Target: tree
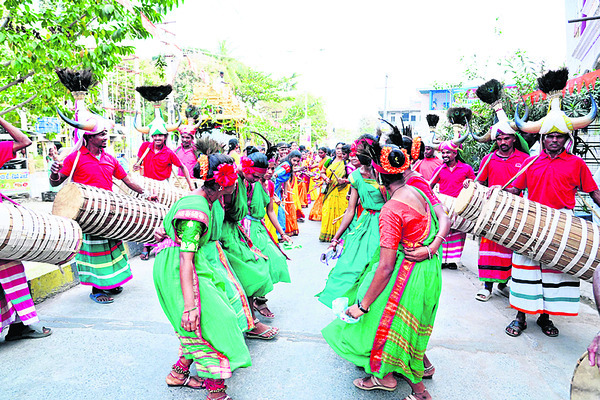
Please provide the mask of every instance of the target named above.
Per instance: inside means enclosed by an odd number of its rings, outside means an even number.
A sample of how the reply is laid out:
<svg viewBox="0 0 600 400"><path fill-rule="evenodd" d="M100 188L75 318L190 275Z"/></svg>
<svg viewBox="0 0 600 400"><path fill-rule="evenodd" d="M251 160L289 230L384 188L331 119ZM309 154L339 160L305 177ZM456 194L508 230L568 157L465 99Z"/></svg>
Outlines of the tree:
<svg viewBox="0 0 600 400"><path fill-rule="evenodd" d="M0 87L2 102L1 115L25 106L34 116L55 115L54 106L66 95L66 90L58 81L54 71L57 67L67 67L76 69L91 68L97 80L102 80L111 69L121 61L123 57L132 54L135 49L131 44L131 40L149 38L150 34L142 24L141 12L153 23L159 23L167 12L179 4L181 0L137 0L133 6L126 0L109 0L100 2L95 0L62 1L56 0L5 0L0 7Z"/></svg>

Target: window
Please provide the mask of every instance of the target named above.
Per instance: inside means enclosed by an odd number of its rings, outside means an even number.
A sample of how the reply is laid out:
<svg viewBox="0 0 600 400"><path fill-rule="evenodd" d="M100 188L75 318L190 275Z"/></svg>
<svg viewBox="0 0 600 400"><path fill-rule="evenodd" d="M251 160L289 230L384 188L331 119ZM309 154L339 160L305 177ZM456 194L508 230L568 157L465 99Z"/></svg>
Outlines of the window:
<svg viewBox="0 0 600 400"><path fill-rule="evenodd" d="M410 120L411 122L415 122L416 121L416 117L415 115L411 115Z"/></svg>
<svg viewBox="0 0 600 400"><path fill-rule="evenodd" d="M391 114L390 118L390 122L393 123L395 123L395 114Z"/></svg>
<svg viewBox="0 0 600 400"><path fill-rule="evenodd" d="M409 121L409 113L405 112L406 113L402 113L402 120L405 121Z"/></svg>

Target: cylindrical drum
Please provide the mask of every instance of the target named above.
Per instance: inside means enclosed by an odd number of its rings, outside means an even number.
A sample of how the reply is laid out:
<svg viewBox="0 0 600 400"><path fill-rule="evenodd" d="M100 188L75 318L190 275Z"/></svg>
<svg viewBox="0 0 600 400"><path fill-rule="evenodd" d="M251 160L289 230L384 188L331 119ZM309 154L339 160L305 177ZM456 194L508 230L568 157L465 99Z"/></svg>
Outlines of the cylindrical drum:
<svg viewBox="0 0 600 400"><path fill-rule="evenodd" d="M579 359L575 368L571 382L570 397L571 400L596 400L600 399L600 369L596 366L590 366L588 358L588 352L586 351Z"/></svg>
<svg viewBox="0 0 600 400"><path fill-rule="evenodd" d="M0 205L0 221L6 221L0 224L0 259L34 261L60 265L66 263L75 257L81 246L82 240L82 230L76 222L69 219L40 212L35 212L25 207L19 207L3 201Z"/></svg>
<svg viewBox="0 0 600 400"><path fill-rule="evenodd" d="M73 219L78 222L84 233L112 239L150 243L154 242L154 231L162 222L168 210L164 205L140 199L94 187L75 183L69 183L58 192L53 205L53 214Z"/></svg>
<svg viewBox="0 0 600 400"><path fill-rule="evenodd" d="M445 210L449 217L452 224L450 228L466 233L472 233L473 229L475 225L475 222L465 219L458 215L454 210L454 205L456 198L446 195L440 193L436 193L436 195L443 205Z"/></svg>
<svg viewBox="0 0 600 400"><path fill-rule="evenodd" d="M178 188L168 181L169 180L160 181L145 177L138 174L129 175L134 182L138 183L146 192L150 192L158 197L157 202L170 208L177 200L190 193L187 184L185 188ZM123 192L128 194L135 198L141 198L140 194L132 190L120 181L117 185Z"/></svg>
<svg viewBox="0 0 600 400"><path fill-rule="evenodd" d="M549 267L591 282L593 273L600 260L600 229L597 225L572 215L571 210L558 210L520 197L497 188L485 202L478 217L475 212L469 213L469 219L476 218L474 234L485 237L520 254L527 256ZM465 200L469 195L469 191L465 188L457 198L455 211L463 218L469 207L462 207ZM477 195L477 190L471 190L472 194Z"/></svg>

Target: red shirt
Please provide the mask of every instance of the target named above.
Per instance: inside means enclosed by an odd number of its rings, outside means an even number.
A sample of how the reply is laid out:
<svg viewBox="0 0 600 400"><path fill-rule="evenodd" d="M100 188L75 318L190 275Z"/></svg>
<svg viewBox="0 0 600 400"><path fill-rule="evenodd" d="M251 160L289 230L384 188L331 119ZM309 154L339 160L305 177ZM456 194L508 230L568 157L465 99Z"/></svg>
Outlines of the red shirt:
<svg viewBox="0 0 600 400"><path fill-rule="evenodd" d="M575 205L575 195L578 190L588 193L599 189L591 172L583 160L579 157L564 151L554 159L542 152L537 160L519 177L510 185L523 190L527 187L528 199L556 209L573 209ZM523 163L524 167L534 157L530 157Z"/></svg>
<svg viewBox="0 0 600 400"><path fill-rule="evenodd" d="M197 161L197 158L194 151L193 147L185 149L180 145L175 151L175 153L181 162L187 169L191 177L193 174L193 169ZM178 176L184 176L181 170L178 170Z"/></svg>
<svg viewBox="0 0 600 400"><path fill-rule="evenodd" d="M8 161L14 158L15 156L13 152L13 141L2 141L4 142L0 142L0 167L2 166Z"/></svg>
<svg viewBox="0 0 600 400"><path fill-rule="evenodd" d="M79 151L81 154L75 167L75 171L72 178L74 182L96 187L111 191L113 183L112 178L113 176L119 179L125 178L127 174L116 158L102 150L98 159L87 150L83 145ZM67 156L60 171L61 174L68 176L70 175L77 152L73 152Z"/></svg>
<svg viewBox="0 0 600 400"><path fill-rule="evenodd" d="M525 160L529 157L526 153L515 149L512 155L511 155L506 159L500 157L494 152L485 156L482 160L481 164L482 168L479 172L478 181L483 182L487 181L489 186L500 185L504 185L520 170L521 166L525 164ZM489 158L490 161L486 163Z"/></svg>
<svg viewBox="0 0 600 400"><path fill-rule="evenodd" d="M416 171L420 173L426 180L430 180L433 176L434 171L443 164L442 160L436 157L431 158L426 158L421 161L416 169Z"/></svg>
<svg viewBox="0 0 600 400"><path fill-rule="evenodd" d="M152 142L144 142L141 146L138 152L138 157L142 156L147 148L152 146L144 158L142 163L143 169L143 176L160 181L168 179L171 175L172 171L172 165L179 167L183 165L175 153L165 145L158 153L153 152L154 147Z"/></svg>
<svg viewBox="0 0 600 400"><path fill-rule="evenodd" d="M439 183L440 187L440 193L448 195L452 197L457 197L463 187L463 183L465 179L475 179L475 175L471 166L460 161L457 161L457 163L451 170L445 163L434 172L435 177L432 182L434 184ZM440 173L436 173L439 169Z"/></svg>

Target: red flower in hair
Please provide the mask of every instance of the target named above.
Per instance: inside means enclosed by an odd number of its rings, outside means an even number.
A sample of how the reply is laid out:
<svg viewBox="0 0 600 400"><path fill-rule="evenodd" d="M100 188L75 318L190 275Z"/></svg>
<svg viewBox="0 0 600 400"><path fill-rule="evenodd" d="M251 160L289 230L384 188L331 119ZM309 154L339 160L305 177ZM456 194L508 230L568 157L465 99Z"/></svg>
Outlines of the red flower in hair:
<svg viewBox="0 0 600 400"><path fill-rule="evenodd" d="M249 158L245 156L242 156L240 160L241 165L243 173L244 172L250 174L251 172L250 167L251 169L254 165L254 162Z"/></svg>
<svg viewBox="0 0 600 400"><path fill-rule="evenodd" d="M234 185L237 179L237 174L233 164L224 163L218 166L217 170L214 174L214 178L216 183L223 187L226 187Z"/></svg>
<svg viewBox="0 0 600 400"><path fill-rule="evenodd" d="M352 157L355 157L357 154L357 148L356 143L353 143L351 146L350 154L348 154Z"/></svg>

